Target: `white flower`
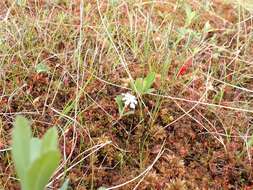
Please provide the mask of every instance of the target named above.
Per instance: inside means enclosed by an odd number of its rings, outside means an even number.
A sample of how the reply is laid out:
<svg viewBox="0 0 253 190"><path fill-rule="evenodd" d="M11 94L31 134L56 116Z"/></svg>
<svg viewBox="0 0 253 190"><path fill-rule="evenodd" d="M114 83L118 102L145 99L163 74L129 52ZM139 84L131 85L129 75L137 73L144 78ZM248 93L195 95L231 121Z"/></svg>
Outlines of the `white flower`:
<svg viewBox="0 0 253 190"><path fill-rule="evenodd" d="M137 104L137 98L133 95L129 93L122 93L123 98L121 99L123 100L126 107L128 106L133 109L135 109L135 108Z"/></svg>

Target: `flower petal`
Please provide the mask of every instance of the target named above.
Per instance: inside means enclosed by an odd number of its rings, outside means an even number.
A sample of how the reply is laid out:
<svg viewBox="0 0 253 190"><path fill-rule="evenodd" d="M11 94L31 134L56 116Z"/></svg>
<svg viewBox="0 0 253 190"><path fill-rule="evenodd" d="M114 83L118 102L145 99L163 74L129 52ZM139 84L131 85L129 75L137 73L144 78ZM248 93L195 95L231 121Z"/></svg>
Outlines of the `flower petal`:
<svg viewBox="0 0 253 190"><path fill-rule="evenodd" d="M130 104L130 108L135 109L135 105L136 104L132 103Z"/></svg>

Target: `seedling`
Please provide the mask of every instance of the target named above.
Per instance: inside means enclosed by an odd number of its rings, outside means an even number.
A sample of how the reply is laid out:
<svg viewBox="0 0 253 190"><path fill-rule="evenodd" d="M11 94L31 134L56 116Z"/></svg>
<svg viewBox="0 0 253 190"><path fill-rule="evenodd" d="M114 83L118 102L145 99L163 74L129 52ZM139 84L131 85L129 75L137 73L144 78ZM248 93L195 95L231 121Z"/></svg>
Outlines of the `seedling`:
<svg viewBox="0 0 253 190"><path fill-rule="evenodd" d="M135 83L131 83L131 88L135 91L141 95L147 94L153 92L154 90L155 89L151 88L155 80L156 73L152 72L150 73L144 78L138 78L133 82Z"/></svg>
<svg viewBox="0 0 253 190"><path fill-rule="evenodd" d="M44 190L50 178L58 166L60 161L60 152L58 148L58 140L57 129L54 127L48 130L42 139L32 137L32 133L27 119L19 115L14 122L14 127L12 135L12 156L17 174L20 179L21 187L22 190Z"/></svg>

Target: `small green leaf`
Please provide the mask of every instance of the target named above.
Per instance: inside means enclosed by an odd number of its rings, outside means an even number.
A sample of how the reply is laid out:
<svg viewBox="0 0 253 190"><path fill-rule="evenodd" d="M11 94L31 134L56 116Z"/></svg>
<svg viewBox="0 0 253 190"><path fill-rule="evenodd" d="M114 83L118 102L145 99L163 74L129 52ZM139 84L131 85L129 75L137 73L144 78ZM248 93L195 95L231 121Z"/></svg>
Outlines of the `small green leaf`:
<svg viewBox="0 0 253 190"><path fill-rule="evenodd" d="M154 90L152 88L152 90L150 89L153 84L155 80L156 74L155 72L152 72L148 74L144 79L142 78L137 78L134 83L135 84L131 83L131 88L135 91L143 95L144 94L149 93Z"/></svg>
<svg viewBox="0 0 253 190"><path fill-rule="evenodd" d="M14 123L14 129L12 135L12 156L17 173L18 177L22 180L25 176L26 175L27 167L29 166L30 158L30 147L31 131L28 120L25 118L21 116L17 116L17 117Z"/></svg>
<svg viewBox="0 0 253 190"><path fill-rule="evenodd" d="M65 180L65 181L59 190L67 190L68 189L69 179Z"/></svg>
<svg viewBox="0 0 253 190"><path fill-rule="evenodd" d="M146 91L147 94L150 93L154 92L156 90L153 88L151 88Z"/></svg>
<svg viewBox="0 0 253 190"><path fill-rule="evenodd" d="M151 72L151 74L150 72L144 80L144 84L142 85L145 87L143 87L145 90L146 91L151 88L152 85L154 81L156 76L155 72Z"/></svg>
<svg viewBox="0 0 253 190"><path fill-rule="evenodd" d="M30 163L31 163L39 157L41 152L41 140L37 138L32 138L30 141Z"/></svg>
<svg viewBox="0 0 253 190"><path fill-rule="evenodd" d="M47 153L45 152L52 150L57 150L58 142L58 137L57 130L54 126L53 128L50 128L43 137L42 140L42 145L41 150L42 148L41 152L43 153Z"/></svg>
<svg viewBox="0 0 253 190"><path fill-rule="evenodd" d="M136 79L134 84L137 91L138 92L141 94L143 93L143 79L142 78L138 78Z"/></svg>
<svg viewBox="0 0 253 190"><path fill-rule="evenodd" d="M50 151L42 155L36 160L31 164L28 170L24 180L24 190L43 190L49 181L51 176L53 175L53 173L57 168L60 161L60 155L59 151Z"/></svg>
<svg viewBox="0 0 253 190"><path fill-rule="evenodd" d="M37 64L35 68L37 73L47 73L49 70L49 68L47 67L48 66L42 63L38 63L40 64Z"/></svg>

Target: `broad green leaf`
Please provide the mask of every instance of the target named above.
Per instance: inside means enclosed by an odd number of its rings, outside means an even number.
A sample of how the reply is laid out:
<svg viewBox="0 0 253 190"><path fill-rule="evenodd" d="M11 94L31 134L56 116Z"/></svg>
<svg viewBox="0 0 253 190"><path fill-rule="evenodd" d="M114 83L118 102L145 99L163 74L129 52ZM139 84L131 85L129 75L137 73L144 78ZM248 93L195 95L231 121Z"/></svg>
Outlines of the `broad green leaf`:
<svg viewBox="0 0 253 190"><path fill-rule="evenodd" d="M38 158L39 158L41 151L41 140L37 138L32 138L30 141L30 163L31 163Z"/></svg>
<svg viewBox="0 0 253 190"><path fill-rule="evenodd" d="M50 151L40 156L40 158L39 158L32 163L27 172L27 175L24 177L26 177L24 181L24 190L43 190L49 181L53 173L57 168L60 161L60 155L59 151L55 151Z"/></svg>
<svg viewBox="0 0 253 190"><path fill-rule="evenodd" d="M143 92L143 79L142 78L138 78L136 79L134 85L135 83L135 87L137 91L138 92L142 94Z"/></svg>
<svg viewBox="0 0 253 190"><path fill-rule="evenodd" d="M30 147L31 131L28 120L25 118L21 116L17 116L15 121L14 123L14 127L12 135L12 156L17 173L18 176L21 180L25 178L26 173L28 165L29 167L30 155Z"/></svg>
<svg viewBox="0 0 253 190"><path fill-rule="evenodd" d="M53 150L57 150L58 146L58 137L57 130L54 126L53 128L50 128L43 137L42 140L42 144L41 151L42 153L46 153L48 151Z"/></svg>
<svg viewBox="0 0 253 190"><path fill-rule="evenodd" d="M59 190L67 190L68 188L69 179L65 180L65 181Z"/></svg>
<svg viewBox="0 0 253 190"><path fill-rule="evenodd" d="M156 90L153 88L149 88L146 92L147 94L150 93L154 92Z"/></svg>
<svg viewBox="0 0 253 190"><path fill-rule="evenodd" d="M35 68L37 73L47 73L49 70L49 68L47 67L48 66L42 63L38 63L40 64L37 64Z"/></svg>
<svg viewBox="0 0 253 190"><path fill-rule="evenodd" d="M145 87L143 87L145 90L146 91L150 88L151 88L152 85L155 79L156 75L154 72L151 72L151 74L150 72L144 80L144 84L142 85Z"/></svg>

